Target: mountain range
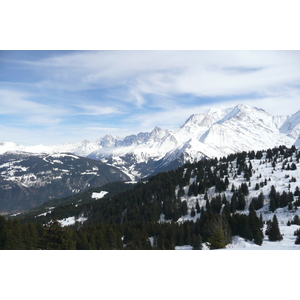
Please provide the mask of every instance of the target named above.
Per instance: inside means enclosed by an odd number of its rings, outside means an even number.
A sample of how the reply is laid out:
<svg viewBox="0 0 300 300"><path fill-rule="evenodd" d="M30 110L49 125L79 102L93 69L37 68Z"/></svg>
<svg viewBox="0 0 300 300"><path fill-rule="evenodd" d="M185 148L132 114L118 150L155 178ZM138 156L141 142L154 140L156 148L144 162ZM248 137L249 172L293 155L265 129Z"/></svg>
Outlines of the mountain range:
<svg viewBox="0 0 300 300"><path fill-rule="evenodd" d="M101 162L71 154L62 153L50 154L33 154L21 152L17 153L8 153L0 155L0 213L17 212L35 207L53 198L59 198L79 193L93 187L98 187L110 182L131 180L125 174L116 168L107 165Z"/></svg>
<svg viewBox="0 0 300 300"><path fill-rule="evenodd" d="M177 130L169 130L156 127L150 132L142 132L121 138L117 136L107 135L95 141L89 141L85 140L79 143L68 143L50 146L39 145L35 146L26 146L18 145L12 142L0 142L0 153L21 151L23 152L52 154L69 152L79 156L87 157L94 160L99 160L122 171L133 180L140 179L148 175L152 175L159 172L173 169L187 162L194 162L206 158L221 157L237 152L266 149L281 145L289 147L293 145L300 146L300 110L289 116L273 116L262 109L240 104L226 108L212 109L205 113L200 113L190 116Z"/></svg>

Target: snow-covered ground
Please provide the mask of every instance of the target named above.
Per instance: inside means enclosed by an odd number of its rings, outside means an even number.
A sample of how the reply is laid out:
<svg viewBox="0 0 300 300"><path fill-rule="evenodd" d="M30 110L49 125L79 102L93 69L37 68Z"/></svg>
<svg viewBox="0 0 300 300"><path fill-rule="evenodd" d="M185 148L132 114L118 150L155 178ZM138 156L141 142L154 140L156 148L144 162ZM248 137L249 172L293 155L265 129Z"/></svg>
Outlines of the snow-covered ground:
<svg viewBox="0 0 300 300"><path fill-rule="evenodd" d="M288 225L280 225L280 231L283 236L283 240L274 242L270 242L267 236L264 236L263 243L261 246L257 245L250 241L245 241L245 239L237 236L233 236L232 243L227 245L226 248L219 250L300 250L300 245L295 245L296 236L294 236L294 231L300 228L300 226L296 225L286 226ZM174 250L192 250L192 246L188 245L181 246L176 246ZM203 250L208 250L208 248L203 242ZM267 226L265 226L263 231L265 232Z"/></svg>
<svg viewBox="0 0 300 300"><path fill-rule="evenodd" d="M102 191L98 193L97 192L93 192L91 198L96 199L96 200L99 199L103 198L108 192L106 191Z"/></svg>
<svg viewBox="0 0 300 300"><path fill-rule="evenodd" d="M300 207L289 210L287 206L282 208L277 208L274 213L269 210L269 195L272 184L280 194L284 191L288 193L290 190L293 194L297 186L300 187L300 163L297 163L294 153L291 161L288 157L288 164L295 163L297 170L288 170L282 169L282 159L278 159L275 169L270 162L266 161L265 153L261 160L255 159L251 160L253 176L250 178L249 195L245 197L246 203L245 210L239 213L248 214L249 205L253 197L257 197L262 192L265 198L263 207L256 211L258 217L261 213L263 221L272 220L275 213L278 220L280 231L283 236L283 240L279 242L268 242L268 235L264 237L262 246L259 246L250 241L246 241L242 238L234 236L232 244L227 245L226 249L231 250L277 250L281 249L288 250L300 250L300 246L294 244L296 237L293 235L295 230L300 227L296 225L287 226L287 222L293 220L295 215L300 216ZM196 214L194 218L189 215L193 206L194 208L198 199L200 207L206 205L206 200L204 200L204 195L192 196L188 197L187 194L189 186L184 187L185 194L181 199L187 201L189 213L185 216L180 217L177 222L183 222L188 220L192 220L196 221L200 214ZM224 194L229 202L233 194L230 189L233 184L236 189L243 183L249 184L245 179L243 173L237 176L234 161L232 171L233 172L229 172L229 189ZM215 187L211 187L208 192L208 198L216 197ZM176 247L176 250L190 250L191 246L183 246L181 247ZM255 189L256 184L259 184L266 181L266 185L260 186L258 190ZM190 184L194 183L195 178L191 178ZM298 199L298 196L294 196L294 201ZM203 245L203 249L207 249L206 245ZM292 177L296 180L291 181ZM160 221L163 221L163 216ZM250 162L248 159L248 166ZM263 233L265 234L265 227Z"/></svg>
<svg viewBox="0 0 300 300"><path fill-rule="evenodd" d="M82 217L82 216L77 219L76 220L74 216L66 218L59 220L57 221L60 222L63 227L66 226L70 226L75 224L75 222L83 223L84 222L88 219L84 217Z"/></svg>
<svg viewBox="0 0 300 300"><path fill-rule="evenodd" d="M245 241L243 238L235 236L231 244L227 245L225 250L300 250L300 245L295 245L296 236L294 236L294 231L300 228L298 225L293 225L289 226L285 225L280 225L280 231L283 236L283 240L274 242L269 241L267 236L264 236L263 243L261 246L259 246L249 241ZM264 232L265 232L266 227L265 225Z"/></svg>
<svg viewBox="0 0 300 300"><path fill-rule="evenodd" d="M184 245L182 246L177 246L176 245L175 250L192 250L192 246L188 245Z"/></svg>

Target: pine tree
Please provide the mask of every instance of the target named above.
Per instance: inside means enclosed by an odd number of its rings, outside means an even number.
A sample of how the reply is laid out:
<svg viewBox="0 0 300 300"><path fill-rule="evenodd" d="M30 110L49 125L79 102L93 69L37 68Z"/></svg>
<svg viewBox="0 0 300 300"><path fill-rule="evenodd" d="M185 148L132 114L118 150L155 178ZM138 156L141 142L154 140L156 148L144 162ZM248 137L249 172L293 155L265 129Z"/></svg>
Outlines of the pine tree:
<svg viewBox="0 0 300 300"><path fill-rule="evenodd" d="M299 196L300 194L299 188L297 185L294 192L294 196Z"/></svg>
<svg viewBox="0 0 300 300"><path fill-rule="evenodd" d="M271 199L270 197L270 203L269 208L271 212L274 212L277 208L276 204L276 200L272 197Z"/></svg>
<svg viewBox="0 0 300 300"><path fill-rule="evenodd" d="M271 187L271 190L269 194L270 202L270 204L269 209L273 212L278 208L279 196L279 194L277 193L275 188L273 184Z"/></svg>
<svg viewBox="0 0 300 300"><path fill-rule="evenodd" d="M287 194L285 191L283 191L279 198L279 207L282 208L288 205L288 201Z"/></svg>
<svg viewBox="0 0 300 300"><path fill-rule="evenodd" d="M200 213L200 207L199 202L197 199L196 206L196 210L197 214Z"/></svg>
<svg viewBox="0 0 300 300"><path fill-rule="evenodd" d="M188 212L187 201L185 200L183 201L182 202L181 207L182 215L185 216Z"/></svg>
<svg viewBox="0 0 300 300"><path fill-rule="evenodd" d="M190 217L195 217L196 214L195 209L196 208L192 207L190 215L192 216Z"/></svg>
<svg viewBox="0 0 300 300"><path fill-rule="evenodd" d="M224 248L227 244L231 242L232 238L231 233L231 229L227 220L224 215L216 214L212 213L208 213L206 219L202 228L202 233L201 233L203 240L208 242L207 246L211 249L217 249Z"/></svg>
<svg viewBox="0 0 300 300"><path fill-rule="evenodd" d="M227 189L229 185L229 180L227 175L225 178L225 185Z"/></svg>
<svg viewBox="0 0 300 300"><path fill-rule="evenodd" d="M235 213L237 208L237 201L236 197L237 198L235 193L234 193L231 199L230 207L231 211L231 213Z"/></svg>
<svg viewBox="0 0 300 300"><path fill-rule="evenodd" d="M25 246L23 242L22 235L22 228L18 220L16 219L12 220L14 221L8 220L7 224L8 223L7 229L6 238L4 249L7 250L21 250L25 249Z"/></svg>
<svg viewBox="0 0 300 300"><path fill-rule="evenodd" d="M239 192L237 203L236 209L239 210L244 210L245 208L246 203L244 194L240 193Z"/></svg>
<svg viewBox="0 0 300 300"><path fill-rule="evenodd" d="M208 243L206 243L210 250L220 249L225 248L227 244L226 239L226 238L223 233L222 229L220 226L216 226L212 236L211 238L208 238Z"/></svg>
<svg viewBox="0 0 300 300"><path fill-rule="evenodd" d="M279 227L277 218L275 214L274 213L273 219L270 225L270 227L268 231L268 235L269 241L279 241L283 239L282 235L281 235Z"/></svg>
<svg viewBox="0 0 300 300"><path fill-rule="evenodd" d="M58 221L56 218L54 221L53 221L48 225L44 228L44 234L41 240L40 245L41 249L50 250L66 250L75 249L74 238L71 233L69 229L64 230L64 229Z"/></svg>
<svg viewBox="0 0 300 300"><path fill-rule="evenodd" d="M193 234L192 238L192 242L193 250L202 250L202 240L200 235L199 234L197 235Z"/></svg>
<svg viewBox="0 0 300 300"><path fill-rule="evenodd" d="M257 216L252 201L249 207L249 216L248 214L249 222L249 226L252 233L254 243L258 245L261 245L263 241L263 234L261 229L260 220Z"/></svg>

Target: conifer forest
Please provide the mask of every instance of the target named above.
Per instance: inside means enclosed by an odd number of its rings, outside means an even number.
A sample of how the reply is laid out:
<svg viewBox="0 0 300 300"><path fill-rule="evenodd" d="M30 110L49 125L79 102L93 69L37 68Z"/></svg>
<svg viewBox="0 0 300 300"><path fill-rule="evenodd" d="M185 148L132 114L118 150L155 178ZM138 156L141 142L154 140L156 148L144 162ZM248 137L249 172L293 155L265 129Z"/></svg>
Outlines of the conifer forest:
<svg viewBox="0 0 300 300"><path fill-rule="evenodd" d="M133 184L126 184L126 189L117 184L118 192L114 194L108 194L100 199L93 199L88 192L56 200L56 205L52 206L54 201L16 215L0 216L0 249L7 250L21 249L26 250L172 250L188 244L192 250L210 249L208 250L225 249L237 236L260 247L266 240L274 242L283 240L280 224L287 226L300 226L300 220L298 212L300 204L299 192L299 167L300 151L294 146L290 148L280 146L272 149L237 153L218 159L204 159L194 163L188 163L176 169L160 173ZM61 220L73 217L77 221L68 226L63 225ZM295 229L295 247L300 243L300 229ZM287 217L283 221L278 219L282 211Z"/></svg>

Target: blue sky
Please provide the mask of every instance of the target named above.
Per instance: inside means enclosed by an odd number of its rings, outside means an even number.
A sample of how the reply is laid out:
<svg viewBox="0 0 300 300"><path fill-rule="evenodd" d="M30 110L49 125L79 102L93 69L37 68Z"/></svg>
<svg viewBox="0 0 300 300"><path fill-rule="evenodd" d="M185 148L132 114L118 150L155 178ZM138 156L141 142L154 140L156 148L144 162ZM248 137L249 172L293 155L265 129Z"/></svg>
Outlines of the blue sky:
<svg viewBox="0 0 300 300"><path fill-rule="evenodd" d="M143 131L150 131L156 126L175 130L193 113L205 112L212 107L230 106L238 103L242 103L259 107L275 115L292 114L300 109L300 51L133 51L41 51L0 51L0 124L1 134L0 141L10 141L25 145L43 144L48 145L67 142L78 142L84 139L95 140L107 134L122 136Z"/></svg>

